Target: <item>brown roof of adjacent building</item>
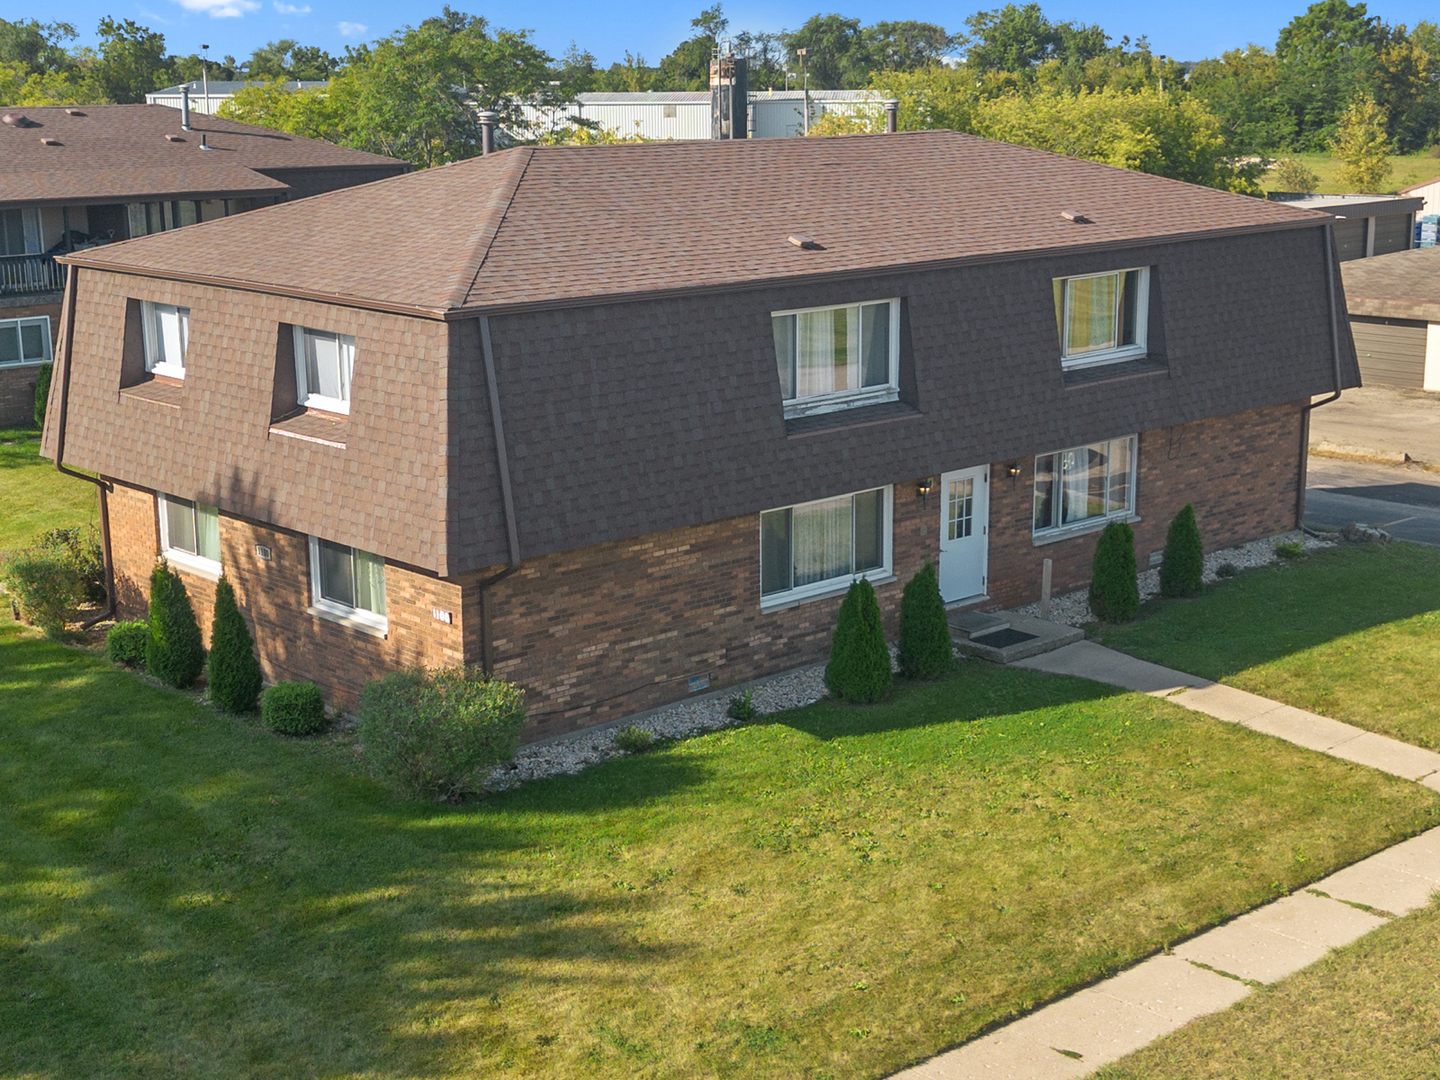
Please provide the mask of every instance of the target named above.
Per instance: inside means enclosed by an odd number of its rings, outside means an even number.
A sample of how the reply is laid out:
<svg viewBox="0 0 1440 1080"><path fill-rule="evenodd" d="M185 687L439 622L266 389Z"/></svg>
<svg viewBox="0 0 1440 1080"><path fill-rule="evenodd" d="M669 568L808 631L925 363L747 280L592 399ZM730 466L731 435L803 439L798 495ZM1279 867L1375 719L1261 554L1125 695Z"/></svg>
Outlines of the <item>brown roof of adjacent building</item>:
<svg viewBox="0 0 1440 1080"><path fill-rule="evenodd" d="M1352 315L1406 319L1440 323L1440 247L1409 250L1341 263L1341 267L1347 310Z"/></svg>
<svg viewBox="0 0 1440 1080"><path fill-rule="evenodd" d="M1324 214L943 130L878 136L520 148L119 245L74 256L75 263L155 276L258 288L268 292L435 314L593 302L623 297L866 273L892 267L948 264L1315 224ZM805 248L789 241L792 234L814 238ZM1068 210L1089 220L1081 225L1061 216Z"/></svg>
<svg viewBox="0 0 1440 1080"><path fill-rule="evenodd" d="M222 197L284 193L288 184L266 173L335 169L376 168L391 171L404 164L394 159L285 133L192 112L190 130L182 130L180 110L154 105L101 105L77 107L8 108L0 125L0 204L106 203L183 197Z"/></svg>

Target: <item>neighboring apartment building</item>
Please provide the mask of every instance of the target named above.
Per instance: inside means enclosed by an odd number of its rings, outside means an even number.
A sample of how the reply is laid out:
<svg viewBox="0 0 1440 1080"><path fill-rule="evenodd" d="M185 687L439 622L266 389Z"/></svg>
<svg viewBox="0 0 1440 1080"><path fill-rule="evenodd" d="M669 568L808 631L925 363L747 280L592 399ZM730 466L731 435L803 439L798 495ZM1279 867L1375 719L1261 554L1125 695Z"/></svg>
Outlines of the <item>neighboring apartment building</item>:
<svg viewBox="0 0 1440 1080"><path fill-rule="evenodd" d="M30 424L37 366L51 357L65 273L55 256L234 214L263 205L398 174L408 168L403 162L252 126L198 116L187 130L182 110L140 105L11 108L0 117L0 427Z"/></svg>
<svg viewBox="0 0 1440 1080"><path fill-rule="evenodd" d="M1440 247L1425 247L1343 265L1343 285L1360 371L1366 385L1380 384L1440 392Z"/></svg>
<svg viewBox="0 0 1440 1080"><path fill-rule="evenodd" d="M337 705L352 702L366 680L403 664L480 664L526 688L531 739L581 727L824 657L841 597L856 575L874 581L892 636L904 581L935 559L947 602L1008 607L1036 599L1046 558L1062 591L1087 581L1096 536L1108 521L1133 521L1142 562L1162 547L1171 516L1192 501L1211 549L1293 528L1300 517L1310 397L1358 382L1326 215L958 134L936 131L861 137L522 148L70 258L72 327L54 381L43 452L105 476L121 612L142 613L153 560L163 553L186 580L207 628L216 576L225 571L252 623L267 678L317 680Z"/></svg>

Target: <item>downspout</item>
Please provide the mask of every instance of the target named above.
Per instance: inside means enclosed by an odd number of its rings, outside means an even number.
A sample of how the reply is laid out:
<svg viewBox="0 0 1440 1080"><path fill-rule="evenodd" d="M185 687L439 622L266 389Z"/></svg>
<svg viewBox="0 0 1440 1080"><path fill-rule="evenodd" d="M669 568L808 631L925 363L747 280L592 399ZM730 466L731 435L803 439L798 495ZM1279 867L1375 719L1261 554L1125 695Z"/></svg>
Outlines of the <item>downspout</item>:
<svg viewBox="0 0 1440 1080"><path fill-rule="evenodd" d="M66 283L61 316L61 380L58 419L56 423L56 442L55 461L57 470L63 474L93 483L97 486L107 602L106 608L98 615L84 621L82 627L87 628L114 615L116 610L113 563L108 513L108 492L111 486L108 481L66 467L63 463L68 407L78 269L72 265L67 267Z"/></svg>
<svg viewBox="0 0 1440 1080"><path fill-rule="evenodd" d="M479 589L482 670L487 677L493 676L493 659L491 655L492 632L488 596L491 587L520 569L520 548L501 407L488 316L479 316L478 325L496 447L496 459L507 531L509 562L505 569L481 582Z"/></svg>
<svg viewBox="0 0 1440 1080"><path fill-rule="evenodd" d="M1323 226L1326 250L1327 296L1329 307L1334 389L1329 396L1307 404L1303 408L1300 454L1299 482L1297 496L1297 527L1303 528L1303 521L1308 468L1308 442L1311 412L1316 408L1338 400L1342 392L1341 360L1338 337L1338 314L1334 276L1335 256L1332 219Z"/></svg>

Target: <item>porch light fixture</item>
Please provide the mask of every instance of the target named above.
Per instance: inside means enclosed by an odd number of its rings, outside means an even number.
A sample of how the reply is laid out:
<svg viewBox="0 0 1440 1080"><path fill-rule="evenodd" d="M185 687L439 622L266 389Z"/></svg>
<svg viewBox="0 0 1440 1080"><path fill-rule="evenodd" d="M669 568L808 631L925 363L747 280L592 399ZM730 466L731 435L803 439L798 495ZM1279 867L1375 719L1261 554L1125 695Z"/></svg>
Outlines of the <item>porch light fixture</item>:
<svg viewBox="0 0 1440 1080"><path fill-rule="evenodd" d="M934 489L934 477L928 477L919 481L917 485L917 497L924 501L928 500L928 496Z"/></svg>
<svg viewBox="0 0 1440 1080"><path fill-rule="evenodd" d="M1012 481L1018 479L1021 474L1021 467L1019 463L1015 462L1010 465L1007 470L1008 474Z"/></svg>

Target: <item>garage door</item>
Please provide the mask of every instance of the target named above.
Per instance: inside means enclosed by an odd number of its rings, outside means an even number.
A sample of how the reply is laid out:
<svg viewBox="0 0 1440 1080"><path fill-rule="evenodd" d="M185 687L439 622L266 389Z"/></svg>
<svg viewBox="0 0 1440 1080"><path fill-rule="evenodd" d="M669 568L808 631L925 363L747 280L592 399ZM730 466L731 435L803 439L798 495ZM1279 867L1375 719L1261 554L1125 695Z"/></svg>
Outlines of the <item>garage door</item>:
<svg viewBox="0 0 1440 1080"><path fill-rule="evenodd" d="M1363 383L1367 385L1379 384L1423 389L1426 346L1426 323L1401 320L1370 319L1352 316L1351 325Z"/></svg>
<svg viewBox="0 0 1440 1080"><path fill-rule="evenodd" d="M1362 218L1339 218L1334 223L1334 235L1339 261L1346 261L1365 257L1366 244L1365 239L1366 220Z"/></svg>
<svg viewBox="0 0 1440 1080"><path fill-rule="evenodd" d="M1412 243L1413 235L1412 219L1410 214L1377 215L1375 223L1374 256L1410 249Z"/></svg>

